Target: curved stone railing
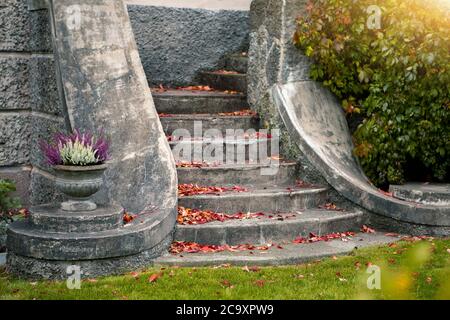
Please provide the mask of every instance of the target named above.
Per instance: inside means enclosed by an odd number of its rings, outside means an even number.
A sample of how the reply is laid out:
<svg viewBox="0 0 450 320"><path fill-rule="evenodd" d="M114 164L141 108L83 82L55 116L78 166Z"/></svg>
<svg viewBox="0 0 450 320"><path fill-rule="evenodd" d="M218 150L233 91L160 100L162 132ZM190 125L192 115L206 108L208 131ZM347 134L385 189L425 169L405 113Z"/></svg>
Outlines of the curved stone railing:
<svg viewBox="0 0 450 320"><path fill-rule="evenodd" d="M303 153L315 166L329 183L342 195L351 201L375 213L403 222L438 227L450 227L450 206L435 206L403 201L387 196L373 186L363 172L358 162L353 155L354 148L346 119L339 101L325 88L313 81L300 81L273 86L271 90L272 99L289 133Z"/></svg>
<svg viewBox="0 0 450 320"><path fill-rule="evenodd" d="M359 163L353 155L353 145L345 115L339 102L328 90L310 79L309 74L311 61L294 46L292 38L296 28L296 17L306 14L307 0L253 0L251 8L251 28L249 58L249 102L253 109L259 112L264 122L271 127L286 128L284 134L289 136L286 142L288 151L300 148L301 156L292 151L293 156L298 156L310 163L304 168L313 172L313 177L318 173L345 198L375 214L371 215L370 219L384 225L389 225L398 231L443 235L450 233L450 207L428 205L403 201L385 195L372 185L363 172ZM309 165L313 166L316 170L310 169Z"/></svg>

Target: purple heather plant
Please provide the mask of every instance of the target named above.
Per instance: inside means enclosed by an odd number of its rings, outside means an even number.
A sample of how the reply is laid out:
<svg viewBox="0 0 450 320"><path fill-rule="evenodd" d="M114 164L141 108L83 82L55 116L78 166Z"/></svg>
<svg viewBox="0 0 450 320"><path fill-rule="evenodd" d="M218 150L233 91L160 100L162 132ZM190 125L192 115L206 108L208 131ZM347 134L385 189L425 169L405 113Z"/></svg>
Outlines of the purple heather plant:
<svg viewBox="0 0 450 320"><path fill-rule="evenodd" d="M53 138L52 142L40 141L40 147L46 159L48 164L52 166L64 164L61 155L61 149L64 148L68 144L77 142L84 146L93 150L97 161L96 163L91 163L91 165L95 165L103 163L109 159L109 142L105 137L102 129L96 138L91 132L80 133L82 132L76 128L73 133L69 134L61 133L56 133Z"/></svg>

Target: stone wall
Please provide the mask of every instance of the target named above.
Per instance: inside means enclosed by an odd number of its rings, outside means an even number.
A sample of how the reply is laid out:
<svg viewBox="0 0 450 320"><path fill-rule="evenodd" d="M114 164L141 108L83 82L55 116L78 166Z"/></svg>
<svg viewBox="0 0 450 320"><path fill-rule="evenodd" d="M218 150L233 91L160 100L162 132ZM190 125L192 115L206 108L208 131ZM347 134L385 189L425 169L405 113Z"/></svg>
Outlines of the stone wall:
<svg viewBox="0 0 450 320"><path fill-rule="evenodd" d="M145 6L133 6L128 6L129 14L145 71L150 85L180 86L193 84L197 83L196 75L203 70L213 70L223 67L222 62L226 55L248 49L248 11L237 11L225 10L215 11L200 9Z"/></svg>
<svg viewBox="0 0 450 320"><path fill-rule="evenodd" d="M47 138L57 131L65 129L64 121L60 108L56 81L52 48L51 34L47 10L41 9L29 11L28 0L4 0L0 8L0 147L0 178L15 180L18 189L17 194L22 200L24 205L31 203L41 203L51 200L54 196L52 189L48 190L44 187L51 186L53 177L40 155L38 144L40 139Z"/></svg>

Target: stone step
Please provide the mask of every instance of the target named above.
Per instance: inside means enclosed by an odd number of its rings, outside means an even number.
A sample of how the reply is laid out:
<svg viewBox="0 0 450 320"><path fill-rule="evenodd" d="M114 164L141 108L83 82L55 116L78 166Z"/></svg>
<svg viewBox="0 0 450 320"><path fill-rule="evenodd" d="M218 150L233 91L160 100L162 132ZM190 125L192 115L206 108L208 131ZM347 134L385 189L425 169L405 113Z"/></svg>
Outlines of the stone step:
<svg viewBox="0 0 450 320"><path fill-rule="evenodd" d="M357 249L375 246L385 245L399 241L401 237L395 237L387 236L383 233L368 234L362 233L358 233L354 237L348 238L348 241L336 240L306 244L283 244L281 250L274 246L267 251L240 251L232 252L228 251L213 253L185 253L177 255L167 254L155 260L155 266L205 267L210 266L217 266L230 264L236 266L269 266L292 265L300 264L318 260L328 257L339 256L349 254Z"/></svg>
<svg viewBox="0 0 450 320"><path fill-rule="evenodd" d="M215 162L222 161L222 163L240 163L244 161L267 161L268 158L279 157L278 148L279 141L275 138L260 138L242 139L236 138L235 140L231 139L207 139L199 138L185 139L177 141L170 140L174 137L169 137L169 143L176 161L196 161L200 162L204 161L211 162ZM261 155L259 150L262 150Z"/></svg>
<svg viewBox="0 0 450 320"><path fill-rule="evenodd" d="M246 53L241 53L239 54L234 54L229 56L226 60L225 65L225 69L228 70L235 71L243 74L247 73L248 67L248 57Z"/></svg>
<svg viewBox="0 0 450 320"><path fill-rule="evenodd" d="M364 223L364 216L362 212L349 212L331 211L315 209L310 209L303 212L299 212L291 214L274 214L266 213L264 217L244 220L230 220L223 222L215 222L199 225L177 225L174 241L194 242L205 245L232 245L247 244L262 245L270 243L279 243L283 241L291 241L299 237L307 238L312 233L320 236L339 232L358 231Z"/></svg>
<svg viewBox="0 0 450 320"><path fill-rule="evenodd" d="M179 184L195 184L200 182L205 185L224 185L228 184L237 185L270 185L293 184L296 176L296 168L297 164L294 162L288 162L282 161L277 166L274 162L272 167L267 165L250 163L240 164L224 164L219 166L215 165L200 167L202 168L188 167L177 167Z"/></svg>
<svg viewBox="0 0 450 320"><path fill-rule="evenodd" d="M37 229L48 232L84 233L86 232L114 230L122 227L124 211L120 206L99 206L96 211L84 212L68 212L61 210L59 206L55 205L43 205L30 208L29 223Z"/></svg>
<svg viewBox="0 0 450 320"><path fill-rule="evenodd" d="M318 208L321 204L325 203L328 197L328 189L324 187L300 188L283 186L253 187L249 186L247 192L226 192L218 194L214 194L187 196L179 196L179 205L186 208L192 208L204 210L211 210L215 212L295 212L310 208Z"/></svg>
<svg viewBox="0 0 450 320"><path fill-rule="evenodd" d="M239 93L235 94L226 93L221 91L195 91L173 90L169 90L162 92L158 90L152 92L153 99L158 113L171 114L199 114L212 113L235 112L245 109L248 109L248 104L246 98L246 94Z"/></svg>
<svg viewBox="0 0 450 320"><path fill-rule="evenodd" d="M18 256L53 261L79 261L116 258L134 255L150 250L165 240L170 233L175 223L175 216L172 211L167 210L158 215L154 211L147 214L141 215L130 223L117 229L94 232L69 233L65 232L51 232L35 228L28 220L18 221L9 225L7 245L9 250Z"/></svg>
<svg viewBox="0 0 450 320"><path fill-rule="evenodd" d="M438 183L408 183L404 185L394 185L390 186L390 191L395 198L406 201L414 202L427 205L442 206L450 206L450 184Z"/></svg>
<svg viewBox="0 0 450 320"><path fill-rule="evenodd" d="M247 75L239 73L224 73L217 71L210 72L202 72L201 77L202 81L212 87L221 90L228 90L235 91L243 93L247 93Z"/></svg>
<svg viewBox="0 0 450 320"><path fill-rule="evenodd" d="M178 115L174 115L165 115L161 116L161 122L166 135L172 135L175 130L180 129L188 130L193 137L194 135L194 124L198 128L197 130L203 131L214 129L219 130L224 135L226 134L226 130L236 130L241 129L245 130L252 129L258 130L260 121L256 115L251 115L235 116L215 114L184 114Z"/></svg>

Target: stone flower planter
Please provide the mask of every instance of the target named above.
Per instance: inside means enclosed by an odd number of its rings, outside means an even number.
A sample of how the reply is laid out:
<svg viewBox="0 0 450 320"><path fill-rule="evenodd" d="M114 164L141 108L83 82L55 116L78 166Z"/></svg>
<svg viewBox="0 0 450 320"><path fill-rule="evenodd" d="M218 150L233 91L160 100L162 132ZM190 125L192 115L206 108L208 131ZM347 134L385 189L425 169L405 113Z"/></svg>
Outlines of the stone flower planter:
<svg viewBox="0 0 450 320"><path fill-rule="evenodd" d="M56 174L56 188L69 198L69 200L61 204L61 209L65 211L79 212L80 211L92 211L96 210L97 206L94 202L90 200L93 195L99 191L103 184L103 174L107 168L107 164L100 164L102 165L84 166L68 166L62 165L54 166L54 170Z"/></svg>

